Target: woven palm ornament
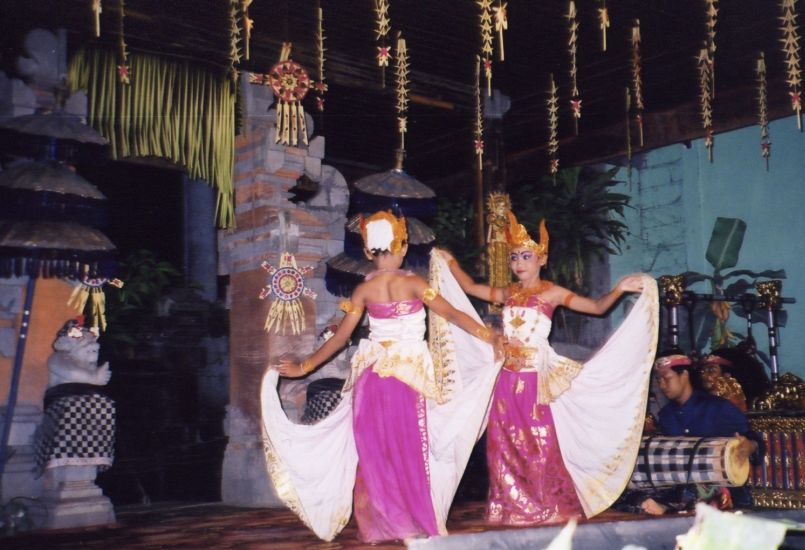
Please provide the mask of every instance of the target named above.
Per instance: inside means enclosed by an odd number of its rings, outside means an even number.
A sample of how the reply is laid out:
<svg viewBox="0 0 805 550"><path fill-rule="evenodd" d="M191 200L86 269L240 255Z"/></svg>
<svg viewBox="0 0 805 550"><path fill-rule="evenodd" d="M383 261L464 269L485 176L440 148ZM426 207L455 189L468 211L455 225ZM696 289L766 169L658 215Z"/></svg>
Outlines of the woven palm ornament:
<svg viewBox="0 0 805 550"><path fill-rule="evenodd" d="M313 271L313 266L298 268L294 255L285 251L281 256L279 268L264 261L260 266L268 272L267 284L258 296L261 300L273 295L275 299L271 304L264 328L267 332L274 328L275 333L285 335L289 326L292 334L297 335L306 327L304 309L301 302L302 295L315 299L317 294L305 285L305 277Z"/></svg>

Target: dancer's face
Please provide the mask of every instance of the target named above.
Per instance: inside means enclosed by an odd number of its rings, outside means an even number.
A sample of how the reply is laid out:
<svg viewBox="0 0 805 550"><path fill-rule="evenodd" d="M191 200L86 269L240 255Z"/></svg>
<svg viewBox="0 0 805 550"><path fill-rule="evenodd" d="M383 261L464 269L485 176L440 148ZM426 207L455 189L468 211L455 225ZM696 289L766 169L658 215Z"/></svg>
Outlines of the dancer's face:
<svg viewBox="0 0 805 550"><path fill-rule="evenodd" d="M527 285L538 280L541 267L544 266L547 260L547 256L538 256L532 249L524 247L518 247L511 250L510 255L510 262L511 270L522 284Z"/></svg>

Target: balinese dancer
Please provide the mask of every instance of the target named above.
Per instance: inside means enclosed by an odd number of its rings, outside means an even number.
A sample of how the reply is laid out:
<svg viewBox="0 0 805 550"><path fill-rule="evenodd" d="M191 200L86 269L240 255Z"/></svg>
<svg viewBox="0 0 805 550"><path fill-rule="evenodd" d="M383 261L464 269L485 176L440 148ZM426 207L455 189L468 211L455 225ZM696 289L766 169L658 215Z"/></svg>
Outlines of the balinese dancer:
<svg viewBox="0 0 805 550"><path fill-rule="evenodd" d="M383 211L361 221L366 255L376 267L342 307L347 312L332 338L302 361L284 360L265 376L262 391L264 428L269 471L278 494L320 538L331 540L347 522L353 505L361 539L370 542L445 534L446 515L474 443L481 432L495 377L492 331L482 324L456 283L437 290L417 274L400 269L408 247L405 220ZM286 377L301 377L314 370L345 345L366 308L371 335L360 342L352 360L352 371L344 387L342 401L328 417L311 426L292 425L280 408L276 393L277 373ZM426 305L432 312L429 332L435 352L431 355L425 338ZM444 260L438 257L433 268L437 287L440 272L450 275ZM440 293L445 292L468 313L457 310Z"/></svg>
<svg viewBox="0 0 805 550"><path fill-rule="evenodd" d="M450 269L464 291L480 299L504 304L502 319L506 340L504 366L496 383L488 421L487 454L490 482L486 514L490 524L523 525L561 522L582 513L591 518L608 507L618 498L630 479L639 446L657 334L658 310L656 282L647 275L632 275L620 280L612 291L596 300L574 294L569 290L540 278L540 270L548 261L548 234L543 220L540 226L540 243L535 242L510 212L508 239L511 269L520 281L502 289L476 283L445 253ZM584 364L559 355L548 342L554 310L560 306L583 313L598 315L606 313L624 292L643 292L626 318L601 349Z"/></svg>

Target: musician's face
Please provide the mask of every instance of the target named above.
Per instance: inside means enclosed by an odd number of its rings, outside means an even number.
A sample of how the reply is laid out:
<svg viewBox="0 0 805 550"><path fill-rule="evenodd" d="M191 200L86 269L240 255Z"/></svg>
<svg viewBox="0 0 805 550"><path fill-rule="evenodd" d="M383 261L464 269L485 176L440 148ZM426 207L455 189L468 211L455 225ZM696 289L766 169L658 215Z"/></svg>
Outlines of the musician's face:
<svg viewBox="0 0 805 550"><path fill-rule="evenodd" d="M667 369L661 376L657 375L657 382L660 389L667 399L674 401L681 399L686 393L690 385L689 375L688 371L682 371L680 375L672 369Z"/></svg>

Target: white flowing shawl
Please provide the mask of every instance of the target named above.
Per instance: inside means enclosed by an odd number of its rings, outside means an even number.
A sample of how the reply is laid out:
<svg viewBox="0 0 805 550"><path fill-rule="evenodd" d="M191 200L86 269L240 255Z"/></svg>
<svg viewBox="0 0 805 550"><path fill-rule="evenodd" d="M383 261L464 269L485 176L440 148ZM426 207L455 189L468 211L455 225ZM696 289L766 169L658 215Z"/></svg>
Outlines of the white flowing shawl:
<svg viewBox="0 0 805 550"><path fill-rule="evenodd" d="M656 349L658 325L658 292L655 280L647 275L643 275L644 289L627 316L606 343L587 361L568 389L550 403L561 451L565 465L571 476L586 516L591 517L606 509L620 496L630 479L639 448L646 409L652 365Z"/></svg>
<svg viewBox="0 0 805 550"><path fill-rule="evenodd" d="M277 392L278 372L269 369L263 379L261 391L262 420L267 469L279 498L320 538L331 541L347 523L351 514L354 483L358 459L352 431L352 391L346 391L341 402L330 414L315 425L298 425L289 420L282 409ZM473 337L435 314L430 312L430 342L433 359L444 392L439 400L427 399L427 412L429 447L429 472L433 504L439 529L443 532L449 509L473 447L484 430L491 394L500 364L495 364L491 346ZM453 305L480 322L477 314L453 277L441 255L434 252L431 256L431 286Z"/></svg>

